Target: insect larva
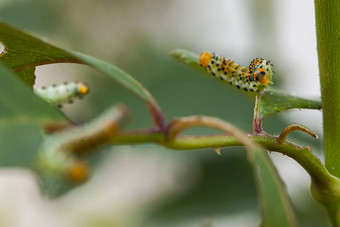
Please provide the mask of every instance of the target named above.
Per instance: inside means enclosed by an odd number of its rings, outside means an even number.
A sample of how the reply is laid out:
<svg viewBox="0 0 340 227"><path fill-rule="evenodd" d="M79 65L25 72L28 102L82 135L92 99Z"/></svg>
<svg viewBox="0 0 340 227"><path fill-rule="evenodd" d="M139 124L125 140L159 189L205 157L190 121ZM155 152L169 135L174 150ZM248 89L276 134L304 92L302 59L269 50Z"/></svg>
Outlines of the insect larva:
<svg viewBox="0 0 340 227"><path fill-rule="evenodd" d="M67 103L72 103L75 98L80 98L87 94L89 90L88 85L82 82L69 82L71 83L67 83L45 87L34 89L35 93L46 101L54 105L60 106L61 105Z"/></svg>
<svg viewBox="0 0 340 227"><path fill-rule="evenodd" d="M208 72L219 79L246 91L255 92L260 92L267 88L267 84L273 84L272 79L273 72L272 69L272 65L270 61L259 58L255 58L250 64L248 68L239 65L228 59L223 58L225 57L215 55L208 52L203 52L200 56L199 62L202 67Z"/></svg>

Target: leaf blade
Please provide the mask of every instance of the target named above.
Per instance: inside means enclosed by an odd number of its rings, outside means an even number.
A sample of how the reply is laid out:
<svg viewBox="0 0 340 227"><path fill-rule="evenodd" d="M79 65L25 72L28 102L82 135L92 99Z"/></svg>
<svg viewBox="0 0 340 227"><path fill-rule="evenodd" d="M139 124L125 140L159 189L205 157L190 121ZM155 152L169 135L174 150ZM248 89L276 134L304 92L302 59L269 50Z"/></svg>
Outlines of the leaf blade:
<svg viewBox="0 0 340 227"><path fill-rule="evenodd" d="M159 109L159 107L152 95L134 78L119 68L111 64L93 57L73 51L62 49L41 40L6 24L0 21L0 42L5 46L5 51L0 56L0 62L4 64L9 68L16 72L33 68L36 66L55 63L77 63L89 65L99 72L104 74L115 80L119 84L142 100L155 106ZM31 85L34 80L34 73L24 73L20 77L22 80L27 81Z"/></svg>
<svg viewBox="0 0 340 227"><path fill-rule="evenodd" d="M115 80L119 84L123 87L130 91L144 101L149 103L153 103L154 99L150 93L136 80L132 76L115 66L102 60L95 58L94 57L77 52L68 50L64 50L80 61L92 67L99 72L109 76Z"/></svg>
<svg viewBox="0 0 340 227"><path fill-rule="evenodd" d="M1 79L0 88L0 142L1 146L0 153L0 165L4 166L16 166L34 168L35 155L42 140L41 125L48 123L61 123L66 122L66 119L62 113L58 110L42 100L33 93L32 89L24 84L8 69L4 65L0 63L0 75Z"/></svg>
<svg viewBox="0 0 340 227"><path fill-rule="evenodd" d="M260 109L260 113L262 117L266 117L270 115L278 112L295 108L304 109L322 109L321 101L319 100L313 100L301 98L272 90L267 90L269 91L265 91L261 98Z"/></svg>
<svg viewBox="0 0 340 227"><path fill-rule="evenodd" d="M261 227L265 227L276 226L280 227L284 227L288 226L292 227L297 226L296 220L293 209L283 183L275 167L269 157L266 151L262 149L254 149L248 151L248 159L253 167L254 176L258 190L258 194L261 201L262 219Z"/></svg>
<svg viewBox="0 0 340 227"><path fill-rule="evenodd" d="M55 108L45 102L34 94L32 89L25 85L10 71L4 65L0 63L0 75L1 79L0 88L0 120L3 124L6 122L16 121L27 122L34 122L40 124L48 122L58 122L65 121L63 114Z"/></svg>
<svg viewBox="0 0 340 227"><path fill-rule="evenodd" d="M40 65L61 62L72 62L76 60L73 56L56 47L17 29L6 24L0 21L0 41L5 48L4 52L0 56L0 61L8 67L14 71L20 71L24 69L31 68Z"/></svg>

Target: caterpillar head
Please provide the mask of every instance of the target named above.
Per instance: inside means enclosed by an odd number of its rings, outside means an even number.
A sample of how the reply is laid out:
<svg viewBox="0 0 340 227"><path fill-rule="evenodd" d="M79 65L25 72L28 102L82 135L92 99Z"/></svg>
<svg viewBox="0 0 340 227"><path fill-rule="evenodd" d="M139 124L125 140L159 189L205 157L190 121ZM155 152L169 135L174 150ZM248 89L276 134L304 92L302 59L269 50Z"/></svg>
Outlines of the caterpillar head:
<svg viewBox="0 0 340 227"><path fill-rule="evenodd" d="M212 58L212 55L208 52L202 52L200 56L199 61L200 65L205 68L206 67L208 66Z"/></svg>
<svg viewBox="0 0 340 227"><path fill-rule="evenodd" d="M265 60L261 58L256 58L250 63L249 70L251 74L252 74L254 78L266 87L268 83L269 84L273 84L272 79L273 72L272 69L272 65L269 60Z"/></svg>
<svg viewBox="0 0 340 227"><path fill-rule="evenodd" d="M87 94L89 90L89 88L87 84L85 83L80 82L78 85L78 91L79 95L80 95L82 96Z"/></svg>

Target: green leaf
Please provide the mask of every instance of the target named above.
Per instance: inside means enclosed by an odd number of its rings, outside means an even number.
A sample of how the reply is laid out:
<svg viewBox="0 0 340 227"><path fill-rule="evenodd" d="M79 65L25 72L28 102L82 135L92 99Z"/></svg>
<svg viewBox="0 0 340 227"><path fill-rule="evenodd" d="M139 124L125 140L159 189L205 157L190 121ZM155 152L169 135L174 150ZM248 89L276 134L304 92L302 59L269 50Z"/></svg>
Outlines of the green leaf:
<svg viewBox="0 0 340 227"><path fill-rule="evenodd" d="M273 226L278 227L292 227L297 226L295 217L293 209L283 183L277 171L265 150L258 149L256 150L248 150L248 158L250 162L253 167L254 174L259 196L262 210L262 220L261 227L269 227Z"/></svg>
<svg viewBox="0 0 340 227"><path fill-rule="evenodd" d="M42 139L40 125L47 123L62 123L66 121L62 113L47 103L42 100L33 93L32 89L25 85L11 72L4 65L0 63L0 75L1 79L0 88L0 142L1 146L0 153L0 165L4 165L32 167L34 166L35 153L36 153Z"/></svg>
<svg viewBox="0 0 340 227"><path fill-rule="evenodd" d="M0 166L4 167L5 166L14 167L12 166L20 167L24 167L34 169L36 164L36 157L39 146L43 140L43 139L39 125L27 121L23 122L13 123L10 125L0 125L0 141L1 145L0 154Z"/></svg>
<svg viewBox="0 0 340 227"><path fill-rule="evenodd" d="M74 57L68 53L43 41L25 33L5 24L0 22L0 41L5 48L5 52L1 55L0 60L1 62L14 71L20 71L24 69L31 68L40 65L62 62L73 62L77 60Z"/></svg>
<svg viewBox="0 0 340 227"><path fill-rule="evenodd" d="M29 68L19 71L17 71L16 74L22 81L28 85L28 86L33 87L33 86L35 82L35 67L31 67L33 68Z"/></svg>
<svg viewBox="0 0 340 227"><path fill-rule="evenodd" d="M0 88L0 118L1 126L13 124L11 123L16 122L22 122L42 124L47 122L51 123L55 122L65 121L64 116L55 108L45 102L34 94L32 89L25 85L10 71L4 65L0 63L0 75L1 79Z"/></svg>
<svg viewBox="0 0 340 227"><path fill-rule="evenodd" d="M320 109L322 108L320 100L310 100L293 96L286 94L274 91L268 91L270 90L263 92L265 93L261 96L260 109L260 113L261 117L265 117L269 115L273 114L277 112L294 108L305 109Z"/></svg>
<svg viewBox="0 0 340 227"><path fill-rule="evenodd" d="M65 50L65 52L72 54L75 58L84 63L92 67L99 72L108 76L112 78L119 84L144 101L150 103L155 103L155 101L151 94L136 80L130 75L122 70L111 64L99 59L74 51Z"/></svg>
<svg viewBox="0 0 340 227"><path fill-rule="evenodd" d="M199 56L196 54L190 51L182 49L176 49L172 51L171 51L170 55L177 60L192 67L200 70L203 72L207 73L199 64Z"/></svg>
<svg viewBox="0 0 340 227"><path fill-rule="evenodd" d="M86 64L92 67L96 70L108 76L132 93L145 102L151 104L154 108L160 110L155 100L149 92L137 81L130 75L111 64L101 60L82 54L72 51L64 50L54 46L34 37L16 29L1 22L0 23L0 42L5 46L5 51L0 56L0 61L13 71L18 72L27 69L31 69L36 66L54 63L77 63ZM34 73L20 73L20 78L27 83L31 85L34 80Z"/></svg>

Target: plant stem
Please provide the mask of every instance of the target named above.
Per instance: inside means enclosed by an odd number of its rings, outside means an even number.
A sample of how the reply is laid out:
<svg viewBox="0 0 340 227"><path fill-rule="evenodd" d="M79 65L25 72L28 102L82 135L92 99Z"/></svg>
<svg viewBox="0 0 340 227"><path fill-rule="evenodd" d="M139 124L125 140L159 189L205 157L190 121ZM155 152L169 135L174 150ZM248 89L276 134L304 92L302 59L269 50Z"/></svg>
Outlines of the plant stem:
<svg viewBox="0 0 340 227"><path fill-rule="evenodd" d="M326 210L328 214L330 221L332 225L333 226L337 227L338 225L337 217L338 215L337 216L338 210L338 204L337 204L330 206L326 206Z"/></svg>
<svg viewBox="0 0 340 227"><path fill-rule="evenodd" d="M340 177L340 47L339 43L340 31L340 0L315 0L316 29L320 79L321 85L321 91L323 111L324 139L325 161L325 165L329 172L338 177Z"/></svg>
<svg viewBox="0 0 340 227"><path fill-rule="evenodd" d="M254 135L257 135L262 133L263 132L262 127L262 118L260 114L260 105L262 93L260 93L256 95L255 102L254 112L253 121L253 131Z"/></svg>
<svg viewBox="0 0 340 227"><path fill-rule="evenodd" d="M172 141L178 136L180 132L188 128L197 127L201 126L202 127L207 127L216 129L224 132L233 137L242 144L248 148L255 149L259 149L259 146L250 139L247 134L242 131L229 123L214 117L202 116L191 116L189 117L185 117L174 119L168 126L166 132L166 137L168 142Z"/></svg>
<svg viewBox="0 0 340 227"><path fill-rule="evenodd" d="M165 139L162 132L153 132L147 133L144 131L139 132L135 131L133 132L124 132L115 137L112 137L111 142L113 144L131 144L154 143L159 144L172 149L181 150L187 150L234 146L242 146L241 142L240 142L232 136L220 135L198 136L178 136L173 140L170 141ZM287 141L280 145L277 141L277 137L265 136L254 136L248 135L248 137L270 151L279 152L292 158L295 160L311 175L312 179L316 180L319 185L321 183L328 184L339 180L330 175L321 162L311 151L308 147L300 147L292 143Z"/></svg>

